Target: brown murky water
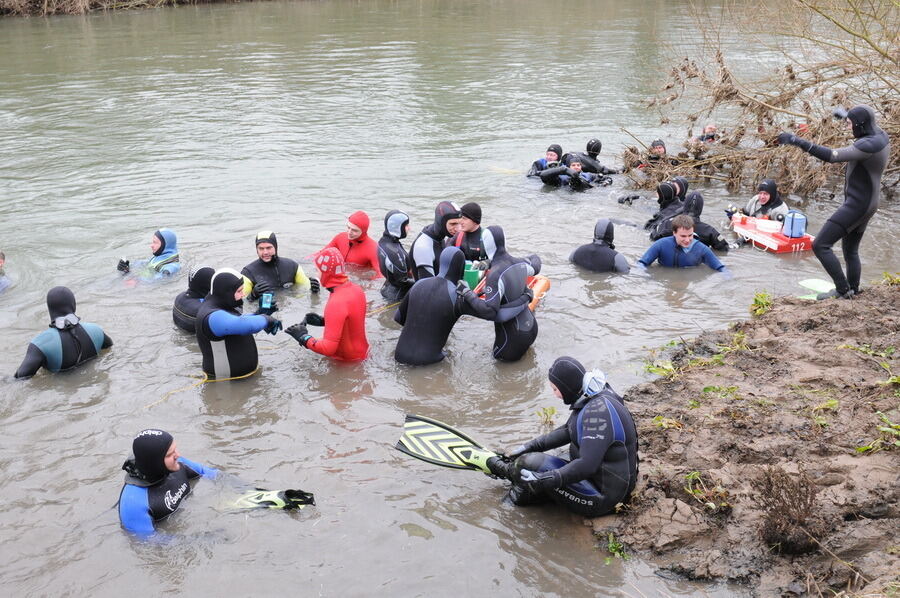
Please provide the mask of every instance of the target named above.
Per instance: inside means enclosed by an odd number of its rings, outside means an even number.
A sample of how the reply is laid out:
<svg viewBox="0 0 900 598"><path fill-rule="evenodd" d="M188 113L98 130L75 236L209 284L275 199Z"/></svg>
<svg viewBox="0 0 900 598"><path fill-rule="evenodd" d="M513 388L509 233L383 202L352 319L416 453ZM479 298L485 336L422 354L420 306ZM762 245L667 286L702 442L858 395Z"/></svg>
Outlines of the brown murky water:
<svg viewBox="0 0 900 598"><path fill-rule="evenodd" d="M657 87L666 64L663 45L693 45L687 3L571 2L552 8L535 1L334 1L192 7L78 17L0 20L0 242L14 286L0 297L2 467L0 529L4 552L0 575L8 595L222 594L267 595L289 591L303 595L732 595L739 590L666 581L636 559L607 565L580 520L553 508L517 509L501 505L502 485L481 475L431 467L392 450L405 412L421 413L455 424L494 448L512 446L540 432L536 410L559 405L546 388L546 370L555 357L568 353L605 370L620 391L642 378L645 349L744 317L755 292L800 293L796 280L824 276L812 255L777 257L746 249L724 258L736 278L725 282L704 271L654 272L652 277L584 275L565 260L575 246L591 239L594 219L604 215L640 223L647 212L615 203L624 183L580 195L545 190L519 173L552 142L577 150L592 136L602 138L606 163L629 141L621 126L649 139L665 135L640 102ZM447 362L427 368L400 367L391 357L399 332L386 311L368 319L372 356L362 365L337 364L300 350L286 335L260 338L262 374L248 381L191 388L147 409L169 391L190 385L201 364L196 342L171 325L171 299L187 285L184 273L174 282L125 289L114 269L119 255L145 256L151 232L163 225L177 230L184 264L240 267L254 259L253 238L258 229L276 229L282 254L302 258L326 243L355 209L369 211L376 239L386 210L406 208L419 230L440 199L481 202L485 224L503 224L512 254L538 252L554 285L539 311L540 337L521 363L499 365L491 359L492 325L465 319L451 335ZM315 490L320 506L297 515L274 512L224 515L215 509L229 489L206 481L165 529L181 539L162 545L140 545L120 530L113 508L132 436L148 425L171 430L186 456L221 468L250 483ZM82 318L102 324L116 344L112 351L75 372L16 382L11 377L33 335L46 325L45 292L59 283L74 289ZM885 206L862 244L866 279L898 263L897 247L885 231L898 208ZM644 232L620 225L616 245L633 263L647 245ZM281 316L289 324L325 304L300 293L283 302ZM704 188L710 220L739 196ZM834 204L807 208L813 232ZM767 61L734 41L734 61ZM363 281L373 311L384 305L375 282Z"/></svg>

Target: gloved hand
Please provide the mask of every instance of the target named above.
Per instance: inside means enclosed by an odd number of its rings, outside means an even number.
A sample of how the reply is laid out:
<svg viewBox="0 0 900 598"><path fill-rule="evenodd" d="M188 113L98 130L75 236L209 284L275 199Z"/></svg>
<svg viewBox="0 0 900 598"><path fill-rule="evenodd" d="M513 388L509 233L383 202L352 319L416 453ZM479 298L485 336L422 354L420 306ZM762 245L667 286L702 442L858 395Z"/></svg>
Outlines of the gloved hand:
<svg viewBox="0 0 900 598"><path fill-rule="evenodd" d="M554 168L560 166L560 162L558 161L551 161L547 163L546 168Z"/></svg>
<svg viewBox="0 0 900 598"><path fill-rule="evenodd" d="M512 461L516 460L519 457L525 454L533 451L529 449L527 445L521 445L505 456Z"/></svg>
<svg viewBox="0 0 900 598"><path fill-rule="evenodd" d="M640 195L636 194L620 197L617 200L619 204L625 204L632 205L633 201L637 199L640 199Z"/></svg>
<svg viewBox="0 0 900 598"><path fill-rule="evenodd" d="M312 336L308 334L307 328L305 324L295 324L285 329L285 332L297 341L301 345L305 348L308 341Z"/></svg>
<svg viewBox="0 0 900 598"><path fill-rule="evenodd" d="M609 176L605 175L601 175L595 181L597 185L603 186L607 186L612 185L613 179Z"/></svg>
<svg viewBox="0 0 900 598"><path fill-rule="evenodd" d="M571 167L567 167L564 174L565 174L570 177L577 177L578 173L573 169Z"/></svg>
<svg viewBox="0 0 900 598"><path fill-rule="evenodd" d="M478 261L474 261L472 264L472 269L481 271L485 271L489 269L489 260L482 260Z"/></svg>
<svg viewBox="0 0 900 598"><path fill-rule="evenodd" d="M305 318L305 322L307 325L320 326L325 326L325 321L324 317L316 313L311 312L306 314Z"/></svg>
<svg viewBox="0 0 900 598"><path fill-rule="evenodd" d="M731 204L725 209L725 213L729 220L732 218L735 213L738 213L739 209L733 204Z"/></svg>
<svg viewBox="0 0 900 598"><path fill-rule="evenodd" d="M130 260L120 259L117 266L117 270L123 273L128 273L130 270Z"/></svg>
<svg viewBox="0 0 900 598"><path fill-rule="evenodd" d="M839 120L843 120L848 118L848 113L846 109L842 107L836 107L833 112L833 117Z"/></svg>
<svg viewBox="0 0 900 598"><path fill-rule="evenodd" d="M554 489L558 487L554 471L544 472L536 472L523 468L520 472L520 479L532 493L542 493Z"/></svg>
<svg viewBox="0 0 900 598"><path fill-rule="evenodd" d="M252 294L254 298L258 298L265 293L274 293L274 289L270 282L263 280L258 281L253 283Z"/></svg>
<svg viewBox="0 0 900 598"><path fill-rule="evenodd" d="M798 138L792 133L783 132L778 135L777 141L779 145L797 145Z"/></svg>
<svg viewBox="0 0 900 598"><path fill-rule="evenodd" d="M311 277L309 278L310 282L310 289L312 293L319 293L320 291L321 286L319 280L315 278Z"/></svg>
<svg viewBox="0 0 900 598"><path fill-rule="evenodd" d="M461 280L457 282L456 290L457 296L464 297L468 294L473 294L472 290L470 289L465 281Z"/></svg>
<svg viewBox="0 0 900 598"><path fill-rule="evenodd" d="M270 307L268 308L259 307L254 313L254 315L270 315L279 309L277 305L277 302L273 300Z"/></svg>
<svg viewBox="0 0 900 598"><path fill-rule="evenodd" d="M270 315L263 315L266 319L267 323L266 327L264 329L265 332L271 335L275 335L278 331L282 329L282 322L274 318Z"/></svg>

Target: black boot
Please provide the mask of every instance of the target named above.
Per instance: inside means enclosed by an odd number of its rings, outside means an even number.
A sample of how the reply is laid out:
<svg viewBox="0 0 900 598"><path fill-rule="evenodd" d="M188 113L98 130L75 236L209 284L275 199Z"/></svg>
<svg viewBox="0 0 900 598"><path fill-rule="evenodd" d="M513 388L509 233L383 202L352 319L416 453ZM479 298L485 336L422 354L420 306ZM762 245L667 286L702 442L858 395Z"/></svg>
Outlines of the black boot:
<svg viewBox="0 0 900 598"><path fill-rule="evenodd" d="M854 293L851 289L844 293L840 293L837 289L833 289L827 292L817 294L816 299L820 301L829 299L833 298L848 299L852 299Z"/></svg>

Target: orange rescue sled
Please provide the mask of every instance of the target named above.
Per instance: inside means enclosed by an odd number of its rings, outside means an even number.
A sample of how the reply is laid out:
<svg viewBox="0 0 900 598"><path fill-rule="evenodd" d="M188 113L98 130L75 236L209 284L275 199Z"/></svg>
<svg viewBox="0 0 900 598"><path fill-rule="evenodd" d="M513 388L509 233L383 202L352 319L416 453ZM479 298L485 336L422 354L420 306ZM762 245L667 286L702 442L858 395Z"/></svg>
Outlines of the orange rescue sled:
<svg viewBox="0 0 900 598"><path fill-rule="evenodd" d="M534 299L529 303L529 307L533 312L542 298L551 287L551 282L549 278L540 275L529 276L527 280L527 287L534 291ZM484 292L484 287L486 283L487 276L484 276L474 290L477 295L482 296Z"/></svg>
<svg viewBox="0 0 900 598"><path fill-rule="evenodd" d="M774 220L762 219L735 214L732 218L732 225L735 232L758 248L775 253L797 253L812 250L812 245L815 237L806 234L801 237L791 238L782 234L780 222Z"/></svg>

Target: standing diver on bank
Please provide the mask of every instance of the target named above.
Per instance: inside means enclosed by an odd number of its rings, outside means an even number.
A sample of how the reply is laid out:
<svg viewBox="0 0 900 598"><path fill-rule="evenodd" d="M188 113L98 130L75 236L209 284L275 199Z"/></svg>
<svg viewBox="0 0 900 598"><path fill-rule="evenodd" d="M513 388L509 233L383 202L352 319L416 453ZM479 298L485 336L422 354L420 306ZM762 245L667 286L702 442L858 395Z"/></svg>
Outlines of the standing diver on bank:
<svg viewBox="0 0 900 598"><path fill-rule="evenodd" d="M177 244L177 238L174 232L166 228L161 228L154 232L150 246L152 253L152 257L146 260L140 260L131 267L130 260L120 259L116 269L126 275L134 270L140 279L145 281L156 280L177 274L181 268Z"/></svg>
<svg viewBox="0 0 900 598"><path fill-rule="evenodd" d="M488 459L487 466L495 476L512 481L508 499L517 506L525 506L550 500L580 515L594 517L613 512L617 504L627 502L637 482L638 470L637 430L632 417L621 398L606 381L606 377L599 369L588 372L579 361L571 357L560 357L554 361L549 371L549 382L555 396L569 406L572 412L564 425L519 447L506 458L494 457ZM544 452L570 444L570 461Z"/></svg>
<svg viewBox="0 0 900 598"><path fill-rule="evenodd" d="M406 237L409 231L409 217L406 213L399 210L391 210L384 216L384 232L378 243L378 257L380 269L385 279L381 289L381 295L390 302L395 302L402 299L415 282L412 272L412 266L410 257L400 241Z"/></svg>
<svg viewBox="0 0 900 598"><path fill-rule="evenodd" d="M258 353L256 343L253 335L263 330L273 335L281 329L282 323L270 315L242 315L240 309L243 305L244 289L244 280L240 273L230 268L216 270L210 284L210 292L198 310L196 318L196 334L203 358L202 369L210 379L225 379L246 377L258 370Z"/></svg>
<svg viewBox="0 0 900 598"><path fill-rule="evenodd" d="M190 270L188 281L188 289L175 297L172 313L174 323L185 332L196 333L196 315L205 298L209 294L211 280L215 271L212 267L202 266Z"/></svg>
<svg viewBox="0 0 900 598"><path fill-rule="evenodd" d="M47 305L50 316L50 326L31 340L28 346L25 358L15 373L15 378L25 378L33 376L42 367L54 373L71 369L97 356L101 350L112 346L113 342L98 325L82 321L75 315L76 305L74 294L67 287L59 286L51 289L47 294Z"/></svg>
<svg viewBox="0 0 900 598"><path fill-rule="evenodd" d="M505 233L501 227L494 225L487 228L497 247L491 257L491 267L486 276L483 300L496 310L494 317L495 338L492 353L494 359L511 362L521 359L538 336L538 323L529 305L535 296L528 287L528 278L539 274L541 269L541 260L535 253L525 258L515 258L508 253L505 247Z"/></svg>
<svg viewBox="0 0 900 598"><path fill-rule="evenodd" d="M419 280L404 298L394 316L394 320L403 326L394 354L398 362L411 365L425 365L442 361L446 355L443 348L452 329L461 315L473 315L482 319L494 319L497 309L487 302L477 298L462 279L466 260L461 251L455 247L448 247L441 252L438 276Z"/></svg>
<svg viewBox="0 0 900 598"><path fill-rule="evenodd" d="M273 293L279 290L289 288L295 285L309 286L312 293L318 293L320 288L319 280L312 278L308 278L300 265L295 260L278 256L278 243L275 233L271 231L261 231L256 234L255 243L258 259L245 266L241 272L244 278L244 294L251 300L256 300L264 293Z"/></svg>
<svg viewBox="0 0 900 598"><path fill-rule="evenodd" d="M835 290L819 294L818 299L826 299L832 297L849 298L860 292L861 266L859 247L869 221L878 209L882 176L888 160L890 149L889 139L886 133L876 125L876 116L872 108L858 104L847 113L840 109L835 111L835 117L846 118L851 126L855 140L852 145L834 150L808 141L790 133L781 133L778 137L779 144L795 145L822 161L830 163L847 162L844 189L844 203L833 213L820 230L813 244L815 254L835 284ZM842 240L842 249L846 265L846 276L831 248L838 240Z"/></svg>

